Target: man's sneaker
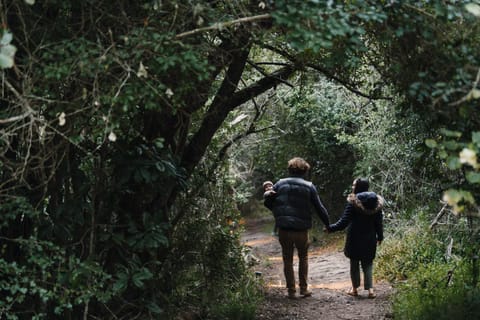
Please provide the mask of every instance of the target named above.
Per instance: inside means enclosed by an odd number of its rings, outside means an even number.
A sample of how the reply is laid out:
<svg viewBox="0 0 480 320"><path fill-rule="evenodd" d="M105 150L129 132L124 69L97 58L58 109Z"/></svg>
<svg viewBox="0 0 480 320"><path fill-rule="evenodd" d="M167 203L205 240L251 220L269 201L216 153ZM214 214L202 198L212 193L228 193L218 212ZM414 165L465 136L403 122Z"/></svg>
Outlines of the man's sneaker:
<svg viewBox="0 0 480 320"><path fill-rule="evenodd" d="M305 290L301 290L300 293L303 297L308 297L312 296L312 292L306 289Z"/></svg>
<svg viewBox="0 0 480 320"><path fill-rule="evenodd" d="M295 291L289 291L288 294L287 298L288 297L290 299L296 299L296 295Z"/></svg>

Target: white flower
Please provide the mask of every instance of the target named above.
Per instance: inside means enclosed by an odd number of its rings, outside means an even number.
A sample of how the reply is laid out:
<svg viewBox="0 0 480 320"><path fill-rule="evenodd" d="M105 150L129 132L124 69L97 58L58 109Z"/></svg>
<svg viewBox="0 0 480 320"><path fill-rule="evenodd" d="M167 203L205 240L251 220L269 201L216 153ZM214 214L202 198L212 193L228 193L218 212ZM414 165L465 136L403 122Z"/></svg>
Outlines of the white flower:
<svg viewBox="0 0 480 320"><path fill-rule="evenodd" d="M466 10L468 11L472 14L477 17L480 17L480 5L473 3L469 3L465 5Z"/></svg>
<svg viewBox="0 0 480 320"><path fill-rule="evenodd" d="M17 50L15 46L11 45L10 42L12 39L12 34L6 31L0 41L0 68L9 68L13 67L14 63L14 58L16 51Z"/></svg>
<svg viewBox="0 0 480 320"><path fill-rule="evenodd" d="M170 99L174 94L173 91L169 88L167 88L167 91L166 89L165 93Z"/></svg>
<svg viewBox="0 0 480 320"><path fill-rule="evenodd" d="M472 167L476 167L478 166L477 161L477 157L476 152L470 149L466 148L464 148L460 153L459 155L460 161L463 164L468 164L472 166Z"/></svg>
<svg viewBox="0 0 480 320"><path fill-rule="evenodd" d="M108 140L113 141L111 142L115 142L117 139L117 138L116 134L112 131L113 132L110 132L108 136Z"/></svg>
<svg viewBox="0 0 480 320"><path fill-rule="evenodd" d="M141 61L138 69L137 74L137 75L139 78L143 77L147 78L148 74L146 67L144 66L142 62Z"/></svg>
<svg viewBox="0 0 480 320"><path fill-rule="evenodd" d="M59 116L58 118L59 122L60 127L61 126L64 126L66 123L66 115L63 111Z"/></svg>

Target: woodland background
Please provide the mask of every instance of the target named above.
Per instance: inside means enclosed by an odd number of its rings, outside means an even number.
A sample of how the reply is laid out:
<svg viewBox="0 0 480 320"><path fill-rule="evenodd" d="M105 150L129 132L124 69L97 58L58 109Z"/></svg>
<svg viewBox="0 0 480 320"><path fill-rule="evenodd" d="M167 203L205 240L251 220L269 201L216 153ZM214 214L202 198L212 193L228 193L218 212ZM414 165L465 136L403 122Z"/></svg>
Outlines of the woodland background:
<svg viewBox="0 0 480 320"><path fill-rule="evenodd" d="M334 220L342 211L345 193L355 176L369 177L373 189L387 198L385 217L389 236L379 256L383 263L379 275L395 283L394 312L395 319L472 319L480 316L479 263L479 186L480 118L478 114L480 91L480 5L475 1L351 1L157 0L153 1L59 0L1 0L0 7L2 30L0 45L1 86L0 135L0 319L172 319L182 310L192 310L203 319L254 319L256 305L262 300L261 290L244 261L238 230L231 230L244 217L264 210L261 206L261 181L283 178L288 159L300 155L312 164L311 177Z"/></svg>

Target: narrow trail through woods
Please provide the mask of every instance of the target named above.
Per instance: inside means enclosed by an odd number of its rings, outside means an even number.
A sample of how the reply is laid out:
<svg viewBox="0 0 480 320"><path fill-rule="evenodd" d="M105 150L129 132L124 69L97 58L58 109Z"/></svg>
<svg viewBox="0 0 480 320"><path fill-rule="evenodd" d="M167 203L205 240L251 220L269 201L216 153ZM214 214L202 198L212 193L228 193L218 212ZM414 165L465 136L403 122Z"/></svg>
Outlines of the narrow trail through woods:
<svg viewBox="0 0 480 320"><path fill-rule="evenodd" d="M309 288L313 293L312 297L292 299L287 299L284 278L280 244L277 237L272 236L267 230L272 221L247 220L242 238L242 242L250 248L252 256L258 259L253 268L256 272L260 272L264 282L266 298L257 315L257 319L264 320L291 320L295 319L302 320L325 319L391 319L390 304L391 286L385 283L374 283L377 298L368 300L366 291L360 290L360 297L352 297L346 294L350 287L349 262L337 245L327 247L314 244L309 248ZM295 256L294 265L296 278L298 282L298 261Z"/></svg>

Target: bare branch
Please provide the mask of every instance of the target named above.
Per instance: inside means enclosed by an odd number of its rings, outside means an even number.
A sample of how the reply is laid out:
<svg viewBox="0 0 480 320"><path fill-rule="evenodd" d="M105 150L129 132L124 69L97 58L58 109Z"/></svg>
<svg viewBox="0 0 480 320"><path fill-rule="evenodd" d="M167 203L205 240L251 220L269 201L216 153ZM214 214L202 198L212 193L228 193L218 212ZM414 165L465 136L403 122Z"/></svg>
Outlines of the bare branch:
<svg viewBox="0 0 480 320"><path fill-rule="evenodd" d="M439 219L445 214L446 210L447 206L448 208L448 203L445 203L444 205L437 215L433 221L430 226L430 229L433 229L438 223Z"/></svg>
<svg viewBox="0 0 480 320"><path fill-rule="evenodd" d="M349 82L347 79L343 79L337 76L330 71L323 67L317 64L311 63L302 64L302 62L299 62L297 58L286 51L279 48L268 45L262 44L263 47L284 57L296 65L307 67L317 71L321 73L331 80L336 82L343 86L348 90L355 94L369 99L382 100L392 100L391 97L378 96L365 93L356 88L354 83Z"/></svg>
<svg viewBox="0 0 480 320"><path fill-rule="evenodd" d="M448 105L452 106L457 106L469 100L478 98L476 95L478 90L477 87L480 81L480 67L477 73L476 79L472 86L472 89L463 97L457 101L453 102Z"/></svg>
<svg viewBox="0 0 480 320"><path fill-rule="evenodd" d="M9 123L14 122L25 119L26 118L32 114L33 113L28 111L23 114L16 116L4 119L0 119L0 124L5 124Z"/></svg>
<svg viewBox="0 0 480 320"><path fill-rule="evenodd" d="M181 33L175 36L176 39L178 39L189 36L207 31L216 30L221 30L237 24L245 23L249 23L259 21L272 19L270 14L264 14L250 17L245 17L225 22L220 22L208 27L199 28Z"/></svg>
<svg viewBox="0 0 480 320"><path fill-rule="evenodd" d="M22 107L26 109L26 110L23 114L9 118L5 119L0 119L0 124L4 124L18 121L26 118L34 113L34 111L31 107L29 103L16 89L8 80L4 80L4 82L10 91L12 91L17 98L22 104Z"/></svg>
<svg viewBox="0 0 480 320"><path fill-rule="evenodd" d="M250 60L246 61L264 76L267 77L272 76L268 74L263 68L259 67L259 65L255 63ZM279 82L284 84L292 88L294 87L292 84L285 80L280 78L278 78ZM288 66L288 64L284 63L286 64L281 64L284 66Z"/></svg>

